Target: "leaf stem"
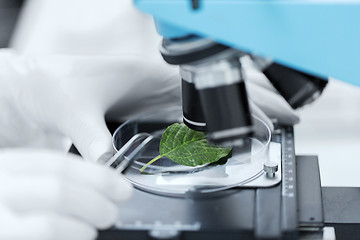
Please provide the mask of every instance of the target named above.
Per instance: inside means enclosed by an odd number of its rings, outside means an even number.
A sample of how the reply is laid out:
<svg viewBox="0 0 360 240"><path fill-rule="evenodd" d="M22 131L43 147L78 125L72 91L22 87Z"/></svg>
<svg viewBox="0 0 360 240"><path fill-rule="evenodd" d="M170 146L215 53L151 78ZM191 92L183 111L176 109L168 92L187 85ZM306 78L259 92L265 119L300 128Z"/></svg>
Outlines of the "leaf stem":
<svg viewBox="0 0 360 240"><path fill-rule="evenodd" d="M164 156L165 155L158 155L158 156L149 161L146 165L143 166L140 170L141 173L150 165L156 161Z"/></svg>

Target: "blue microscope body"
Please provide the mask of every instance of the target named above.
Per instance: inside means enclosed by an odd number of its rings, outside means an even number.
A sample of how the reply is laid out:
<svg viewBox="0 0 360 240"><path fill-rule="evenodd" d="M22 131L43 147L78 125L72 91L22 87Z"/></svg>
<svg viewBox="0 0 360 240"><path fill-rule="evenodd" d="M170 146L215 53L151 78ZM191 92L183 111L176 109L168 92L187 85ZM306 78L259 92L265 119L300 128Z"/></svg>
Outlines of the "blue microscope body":
<svg viewBox="0 0 360 240"><path fill-rule="evenodd" d="M246 52L274 60L276 62L297 70L318 76L331 77L356 85L360 85L360 25L360 0L334 0L330 1L310 0L207 0L200 1L180 0L134 0L137 8L154 16L159 33L166 38L177 38L192 34L198 35Z"/></svg>

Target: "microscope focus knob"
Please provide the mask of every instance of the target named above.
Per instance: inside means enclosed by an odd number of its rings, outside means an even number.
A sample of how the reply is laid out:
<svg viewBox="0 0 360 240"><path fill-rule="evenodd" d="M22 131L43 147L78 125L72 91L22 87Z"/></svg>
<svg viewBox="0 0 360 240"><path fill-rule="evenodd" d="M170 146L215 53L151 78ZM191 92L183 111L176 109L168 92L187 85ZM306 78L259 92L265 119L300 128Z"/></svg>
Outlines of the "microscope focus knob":
<svg viewBox="0 0 360 240"><path fill-rule="evenodd" d="M268 162L265 162L263 166L263 170L265 171L267 177L270 178L274 178L275 176L275 174L278 170L278 164L276 162L270 161L266 161Z"/></svg>

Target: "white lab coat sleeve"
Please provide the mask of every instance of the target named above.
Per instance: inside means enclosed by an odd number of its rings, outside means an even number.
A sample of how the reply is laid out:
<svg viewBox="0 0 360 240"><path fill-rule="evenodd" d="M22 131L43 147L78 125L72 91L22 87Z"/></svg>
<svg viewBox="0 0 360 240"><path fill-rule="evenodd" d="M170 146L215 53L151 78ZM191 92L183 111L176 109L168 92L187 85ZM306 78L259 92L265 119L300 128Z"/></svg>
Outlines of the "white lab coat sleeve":
<svg viewBox="0 0 360 240"><path fill-rule="evenodd" d="M37 0L27 0L23 10L14 35L12 38L11 47L22 53L40 55L55 54L78 55L84 55L93 56L97 55L116 56L137 56L148 59L150 58L158 60L162 58L158 50L158 47L161 41L161 37L157 34L152 16L144 13L135 8L132 0L63 0L59 1Z"/></svg>

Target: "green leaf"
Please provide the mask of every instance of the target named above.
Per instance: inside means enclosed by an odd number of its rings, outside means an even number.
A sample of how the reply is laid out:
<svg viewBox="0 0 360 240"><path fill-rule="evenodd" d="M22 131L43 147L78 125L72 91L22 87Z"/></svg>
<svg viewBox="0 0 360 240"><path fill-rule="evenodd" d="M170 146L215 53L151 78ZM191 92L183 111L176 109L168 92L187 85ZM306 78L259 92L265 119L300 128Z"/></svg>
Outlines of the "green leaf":
<svg viewBox="0 0 360 240"><path fill-rule="evenodd" d="M206 139L205 133L193 130L189 128L183 123L176 123L171 125L167 128L163 134L160 142L159 151L160 155L150 161L144 166L141 168L140 172L142 172L151 164L163 157L166 157L175 162L182 165L195 167L193 166L203 165L207 163L211 163L215 162L224 157L228 156L231 151L231 148L224 148L213 145L209 143Z"/></svg>

